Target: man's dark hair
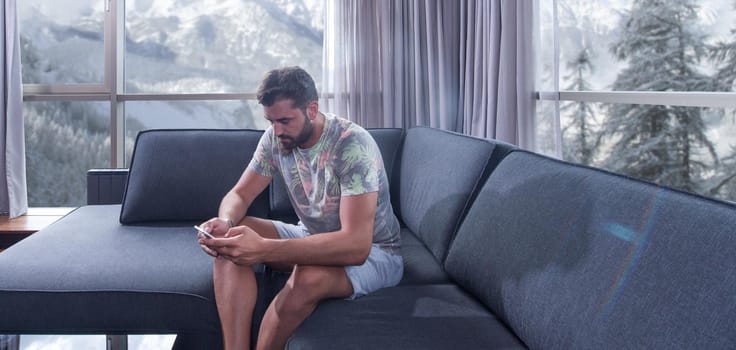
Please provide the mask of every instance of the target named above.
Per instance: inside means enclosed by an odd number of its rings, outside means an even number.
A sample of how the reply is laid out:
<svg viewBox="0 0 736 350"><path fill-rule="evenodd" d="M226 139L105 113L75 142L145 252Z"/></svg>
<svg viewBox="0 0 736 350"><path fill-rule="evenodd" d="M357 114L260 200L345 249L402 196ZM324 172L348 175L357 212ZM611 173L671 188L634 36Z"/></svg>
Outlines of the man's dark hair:
<svg viewBox="0 0 736 350"><path fill-rule="evenodd" d="M292 67L287 67L271 70L266 74L259 87L257 93L258 102L262 105L267 107L272 106L278 99L289 99L293 101L292 108L298 108L304 110L311 101L318 101L318 96L314 81L310 75L304 70L297 66Z"/></svg>

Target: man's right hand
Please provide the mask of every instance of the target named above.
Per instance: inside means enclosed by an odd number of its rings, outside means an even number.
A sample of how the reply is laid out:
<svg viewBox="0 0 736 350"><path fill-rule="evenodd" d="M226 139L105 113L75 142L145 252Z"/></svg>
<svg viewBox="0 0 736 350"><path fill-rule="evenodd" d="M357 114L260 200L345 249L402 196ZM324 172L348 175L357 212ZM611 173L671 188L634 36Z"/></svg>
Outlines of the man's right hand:
<svg viewBox="0 0 736 350"><path fill-rule="evenodd" d="M215 217L205 222L200 225L203 229L215 237L224 237L231 227L227 219L224 219ZM200 246L204 252L213 257L218 257L218 253L210 249L200 241ZM199 239L202 240L206 239L203 234L199 234Z"/></svg>

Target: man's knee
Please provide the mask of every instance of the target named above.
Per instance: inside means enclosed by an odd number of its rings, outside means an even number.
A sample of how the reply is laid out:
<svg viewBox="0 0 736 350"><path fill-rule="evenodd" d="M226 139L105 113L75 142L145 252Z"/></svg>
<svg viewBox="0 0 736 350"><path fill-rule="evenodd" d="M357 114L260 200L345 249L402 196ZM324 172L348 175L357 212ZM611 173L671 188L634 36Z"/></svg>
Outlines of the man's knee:
<svg viewBox="0 0 736 350"><path fill-rule="evenodd" d="M329 268L318 266L296 266L293 271L289 279L283 288L280 299L275 306L278 312L292 312L307 307L311 307L321 301L332 296L335 292L330 290L334 284L333 278L334 268Z"/></svg>
<svg viewBox="0 0 736 350"><path fill-rule="evenodd" d="M305 266L296 266L293 270L291 276L284 287L287 288L290 295L306 302L314 302L319 301L320 296L325 293L321 290L326 287L326 274L321 267Z"/></svg>
<svg viewBox="0 0 736 350"><path fill-rule="evenodd" d="M303 304L313 304L325 299L332 298L343 298L352 295L352 286L345 273L344 268L338 267L312 266L304 266L298 265L294 269L289 279L284 287L285 293L291 301Z"/></svg>
<svg viewBox="0 0 736 350"><path fill-rule="evenodd" d="M239 265L234 263L229 260L220 258L215 258L213 265L213 276L215 280L230 279L234 279L239 277L237 276L247 276L255 274L255 271L261 266Z"/></svg>

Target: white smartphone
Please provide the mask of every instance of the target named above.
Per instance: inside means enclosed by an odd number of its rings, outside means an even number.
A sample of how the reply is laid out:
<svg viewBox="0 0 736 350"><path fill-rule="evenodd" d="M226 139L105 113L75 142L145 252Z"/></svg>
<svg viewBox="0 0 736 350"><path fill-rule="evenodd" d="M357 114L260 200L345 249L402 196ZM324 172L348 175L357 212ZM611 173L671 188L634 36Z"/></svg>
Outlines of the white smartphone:
<svg viewBox="0 0 736 350"><path fill-rule="evenodd" d="M216 238L213 236L209 233L199 226L197 225L192 226L198 231L200 232L208 238L212 239Z"/></svg>

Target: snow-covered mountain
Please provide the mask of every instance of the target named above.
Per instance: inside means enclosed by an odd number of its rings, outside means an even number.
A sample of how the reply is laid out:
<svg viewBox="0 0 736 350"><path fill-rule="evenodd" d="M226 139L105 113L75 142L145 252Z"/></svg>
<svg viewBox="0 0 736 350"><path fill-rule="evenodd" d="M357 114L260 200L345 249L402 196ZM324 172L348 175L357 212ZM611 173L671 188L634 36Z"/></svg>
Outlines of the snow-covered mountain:
<svg viewBox="0 0 736 350"><path fill-rule="evenodd" d="M253 92L264 72L274 67L288 65L300 65L316 76L321 75L322 21L322 2L311 0L283 0L277 1L255 0L170 0L142 1L129 1L126 8L125 69L126 91L132 93L184 93ZM103 9L90 8L82 11L82 17L66 23L44 12L45 8L37 5L33 16L24 18L21 10L21 32L46 60L40 82L90 83L102 81L103 63Z"/></svg>
<svg viewBox="0 0 736 350"><path fill-rule="evenodd" d="M254 92L264 72L276 66L299 65L316 75L321 73L322 27L310 13L319 10L319 2L312 2L312 9L302 0L276 2L260 0L245 1L237 0L218 1L214 0L196 1L169 0L152 2L150 6L137 6L135 10L126 10L127 47L126 65L127 89L131 92Z"/></svg>

